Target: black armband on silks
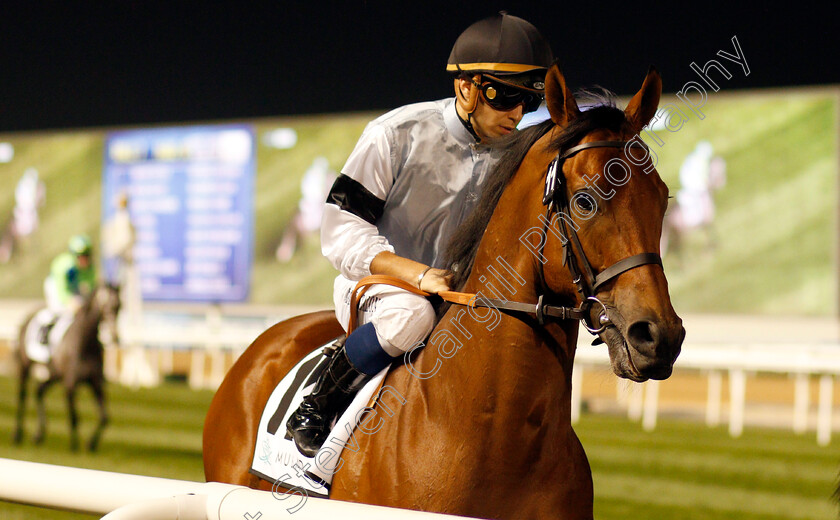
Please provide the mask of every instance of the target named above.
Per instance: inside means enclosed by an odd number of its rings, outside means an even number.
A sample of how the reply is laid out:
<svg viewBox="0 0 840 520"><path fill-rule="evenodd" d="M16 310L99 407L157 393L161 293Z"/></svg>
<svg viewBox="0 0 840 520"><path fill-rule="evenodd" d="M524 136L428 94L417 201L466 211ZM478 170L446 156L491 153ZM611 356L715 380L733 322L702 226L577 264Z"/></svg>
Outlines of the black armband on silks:
<svg viewBox="0 0 840 520"><path fill-rule="evenodd" d="M327 198L326 203L336 205L341 209L349 212L372 224L376 222L382 215L384 211L385 201L378 198L360 183L346 175L340 174L334 183Z"/></svg>

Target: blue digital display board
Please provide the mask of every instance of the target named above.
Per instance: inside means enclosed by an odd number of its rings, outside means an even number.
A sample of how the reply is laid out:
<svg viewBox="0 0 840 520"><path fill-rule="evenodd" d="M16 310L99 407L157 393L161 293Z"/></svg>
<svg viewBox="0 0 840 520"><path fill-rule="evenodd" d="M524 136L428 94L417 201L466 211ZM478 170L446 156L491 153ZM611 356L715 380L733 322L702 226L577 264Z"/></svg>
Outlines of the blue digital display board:
<svg viewBox="0 0 840 520"><path fill-rule="evenodd" d="M122 192L128 195L128 211L137 236L133 253L144 300L215 302L245 301L248 297L253 245L253 200L255 165L255 142L253 128L243 125L220 125L120 131L108 134L105 147L102 221L107 222L116 211L115 201Z"/></svg>

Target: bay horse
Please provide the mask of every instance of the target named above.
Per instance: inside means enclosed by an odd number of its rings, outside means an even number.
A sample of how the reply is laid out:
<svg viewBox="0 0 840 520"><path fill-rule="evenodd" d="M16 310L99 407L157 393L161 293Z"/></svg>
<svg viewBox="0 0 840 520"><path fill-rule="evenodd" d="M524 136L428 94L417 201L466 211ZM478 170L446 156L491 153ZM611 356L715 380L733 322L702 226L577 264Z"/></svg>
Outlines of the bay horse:
<svg viewBox="0 0 840 520"><path fill-rule="evenodd" d="M99 338L100 324L104 323L109 327L112 338L116 339L116 320L120 305L119 288L110 284L98 285L80 307L59 343L55 346L50 359L46 364L47 376L37 385L36 396L38 419L38 428L33 438L35 444L43 443L46 432L46 415L43 396L53 383L60 382L64 389L69 413L70 447L75 451L79 448L78 427L78 416L76 408L76 390L81 383L89 383L97 403L99 419L96 427L87 445L89 451L96 451L102 433L109 420L105 405L103 346ZM26 354L27 330L39 309L26 318L19 331L16 352L19 384L17 418L13 440L17 445L23 441L27 390L30 374L35 364Z"/></svg>
<svg viewBox="0 0 840 520"><path fill-rule="evenodd" d="M330 498L483 518L584 519L593 517L593 484L588 460L571 424L571 378L580 318L607 346L615 374L636 381L668 378L686 332L671 303L658 249L668 192L652 163L635 149L633 163L611 170L629 144L655 113L661 93L661 79L653 67L624 111L610 105L580 111L556 64L546 78L546 102L552 119L514 134L507 152L483 189L478 208L453 237L450 256L457 269L453 287L497 302L482 309L451 304L444 312L424 349L406 354L406 364L391 370L383 383L404 399L389 397L386 413L379 414L341 455L342 464L333 476ZM303 356L343 332L331 311L302 315L274 325L257 338L231 368L212 401L204 424L203 453L206 479L269 490L273 485L249 473L261 411L276 383ZM516 311L516 307L531 309L527 315Z"/></svg>

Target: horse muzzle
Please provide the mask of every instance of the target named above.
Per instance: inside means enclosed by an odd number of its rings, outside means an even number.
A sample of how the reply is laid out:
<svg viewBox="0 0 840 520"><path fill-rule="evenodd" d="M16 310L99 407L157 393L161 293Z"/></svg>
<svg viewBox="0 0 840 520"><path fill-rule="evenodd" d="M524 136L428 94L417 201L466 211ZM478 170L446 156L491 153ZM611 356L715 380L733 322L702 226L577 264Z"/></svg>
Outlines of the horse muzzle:
<svg viewBox="0 0 840 520"><path fill-rule="evenodd" d="M638 382L642 382L649 379L660 380L667 379L671 374L685 336L685 331L680 318L675 315L669 319L649 315L626 320L616 308L607 306L608 323L599 336L607 345L610 355L613 370L618 376Z"/></svg>

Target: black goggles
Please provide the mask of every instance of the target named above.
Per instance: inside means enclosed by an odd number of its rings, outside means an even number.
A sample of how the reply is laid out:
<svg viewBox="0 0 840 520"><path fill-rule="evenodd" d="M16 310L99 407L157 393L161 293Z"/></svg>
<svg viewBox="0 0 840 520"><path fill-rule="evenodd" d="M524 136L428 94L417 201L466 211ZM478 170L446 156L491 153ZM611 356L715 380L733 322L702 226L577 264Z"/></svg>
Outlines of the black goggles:
<svg viewBox="0 0 840 520"><path fill-rule="evenodd" d="M523 113L528 113L536 111L543 101L544 95L538 92L515 87L494 81L484 81L479 87L486 103L491 107L497 110L504 111L508 111L513 109L521 103L523 106Z"/></svg>

